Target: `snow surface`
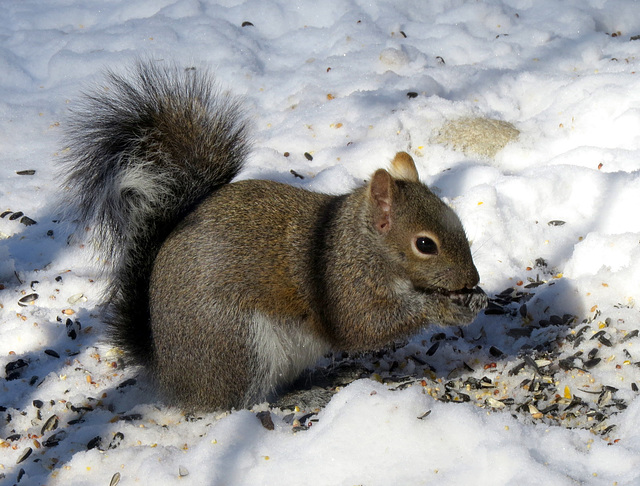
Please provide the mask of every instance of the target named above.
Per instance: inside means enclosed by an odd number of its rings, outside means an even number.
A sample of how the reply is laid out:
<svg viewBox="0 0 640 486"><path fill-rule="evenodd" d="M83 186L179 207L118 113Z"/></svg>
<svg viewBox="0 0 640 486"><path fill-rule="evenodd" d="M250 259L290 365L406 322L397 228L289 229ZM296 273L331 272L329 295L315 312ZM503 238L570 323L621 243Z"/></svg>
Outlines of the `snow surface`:
<svg viewBox="0 0 640 486"><path fill-rule="evenodd" d="M146 484L242 485L272 484L347 485L429 484L444 485L640 485L640 400L635 383L640 381L640 317L636 305L640 297L640 38L640 3L632 0L357 1L223 0L84 1L76 0L3 0L0 9L0 211L12 211L0 218L0 364L13 379L0 378L0 484L73 485ZM161 405L141 379L131 385L136 371L119 367L117 353L104 343L100 293L109 283L88 248L71 237L53 203L64 194L55 177L68 105L105 68L124 69L137 55L213 69L221 85L243 97L254 126L255 149L243 178L271 178L317 191L342 193L358 185L399 150L412 152L423 180L456 209L466 228L484 289L493 297L510 287L526 295L518 301L502 303L507 313L481 315L465 330L429 328L394 350L361 358L372 374L341 389L306 430L293 430L290 417L302 418L307 411L271 409L275 430L264 429L253 410L189 417ZM490 159L434 142L444 123L471 116L511 122L521 135ZM547 374L561 412L576 395L591 408L591 415L559 416L517 406L528 397L522 381L536 377L531 364L509 375L526 355L538 360L541 381ZM467 391L471 401L442 399L446 382L461 375L463 379L488 377L495 388ZM393 359L413 381L406 387L392 385ZM560 369L555 363L578 353L576 368ZM601 360L589 370L583 363L592 351ZM551 316L566 316L560 325L547 325ZM407 359L412 353L428 365Z"/></svg>

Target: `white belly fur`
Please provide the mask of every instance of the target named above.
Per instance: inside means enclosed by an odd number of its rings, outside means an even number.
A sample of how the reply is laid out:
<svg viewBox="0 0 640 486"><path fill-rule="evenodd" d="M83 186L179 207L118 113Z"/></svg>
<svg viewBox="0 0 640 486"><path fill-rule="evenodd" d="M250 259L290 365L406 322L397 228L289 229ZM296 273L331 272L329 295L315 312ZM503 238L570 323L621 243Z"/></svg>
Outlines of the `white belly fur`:
<svg viewBox="0 0 640 486"><path fill-rule="evenodd" d="M316 361L330 350L329 343L310 333L304 323L292 321L282 321L271 318L257 312L253 319L253 348L257 358L258 372L253 382L249 395L260 400L275 392L281 386L293 381L304 369L313 365Z"/></svg>

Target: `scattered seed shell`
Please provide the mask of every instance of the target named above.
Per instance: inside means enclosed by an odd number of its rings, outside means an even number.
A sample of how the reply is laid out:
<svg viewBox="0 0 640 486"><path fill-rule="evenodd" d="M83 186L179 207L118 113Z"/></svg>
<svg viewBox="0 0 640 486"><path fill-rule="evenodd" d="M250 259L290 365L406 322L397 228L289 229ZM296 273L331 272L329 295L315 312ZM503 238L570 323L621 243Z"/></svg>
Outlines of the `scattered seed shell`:
<svg viewBox="0 0 640 486"><path fill-rule="evenodd" d="M531 416L535 419L539 419L543 417L543 415L533 404L529 404L528 407L529 412Z"/></svg>
<svg viewBox="0 0 640 486"><path fill-rule="evenodd" d="M34 293L26 295L18 300L18 304L23 307L33 304L39 297L38 293Z"/></svg>
<svg viewBox="0 0 640 486"><path fill-rule="evenodd" d="M485 399L485 403L489 406L496 409L500 409L505 408L506 404L501 401L497 400L492 397L488 397Z"/></svg>
<svg viewBox="0 0 640 486"><path fill-rule="evenodd" d="M272 414L268 411L262 411L257 413L256 412L256 416L260 421L263 427L268 430L274 430L274 424L271 415Z"/></svg>
<svg viewBox="0 0 640 486"><path fill-rule="evenodd" d="M88 300L86 296L82 293L78 293L71 296L67 299L67 301L70 305L74 305L79 302L85 302Z"/></svg>

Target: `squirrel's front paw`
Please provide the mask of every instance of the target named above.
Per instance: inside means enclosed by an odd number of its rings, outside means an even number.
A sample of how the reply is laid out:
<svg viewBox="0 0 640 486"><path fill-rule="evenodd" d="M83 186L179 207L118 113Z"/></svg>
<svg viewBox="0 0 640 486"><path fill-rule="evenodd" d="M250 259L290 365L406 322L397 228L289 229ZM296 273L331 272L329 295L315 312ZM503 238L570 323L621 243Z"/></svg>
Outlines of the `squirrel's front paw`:
<svg viewBox="0 0 640 486"><path fill-rule="evenodd" d="M482 310L487 306L488 302L487 294L478 286L470 290L465 290L449 292L442 294L444 309L443 315L441 317L443 325L464 325L470 323L477 315Z"/></svg>

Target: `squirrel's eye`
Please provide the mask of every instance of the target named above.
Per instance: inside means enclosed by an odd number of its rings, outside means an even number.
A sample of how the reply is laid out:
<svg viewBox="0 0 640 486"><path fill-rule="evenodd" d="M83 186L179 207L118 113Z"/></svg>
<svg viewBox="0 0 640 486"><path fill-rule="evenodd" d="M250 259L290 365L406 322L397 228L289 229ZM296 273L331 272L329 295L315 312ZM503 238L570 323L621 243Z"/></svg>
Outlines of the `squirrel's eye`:
<svg viewBox="0 0 640 486"><path fill-rule="evenodd" d="M427 255L438 255L438 247L436 243L432 239L428 237L423 236L417 238L415 244L417 250L421 253Z"/></svg>

